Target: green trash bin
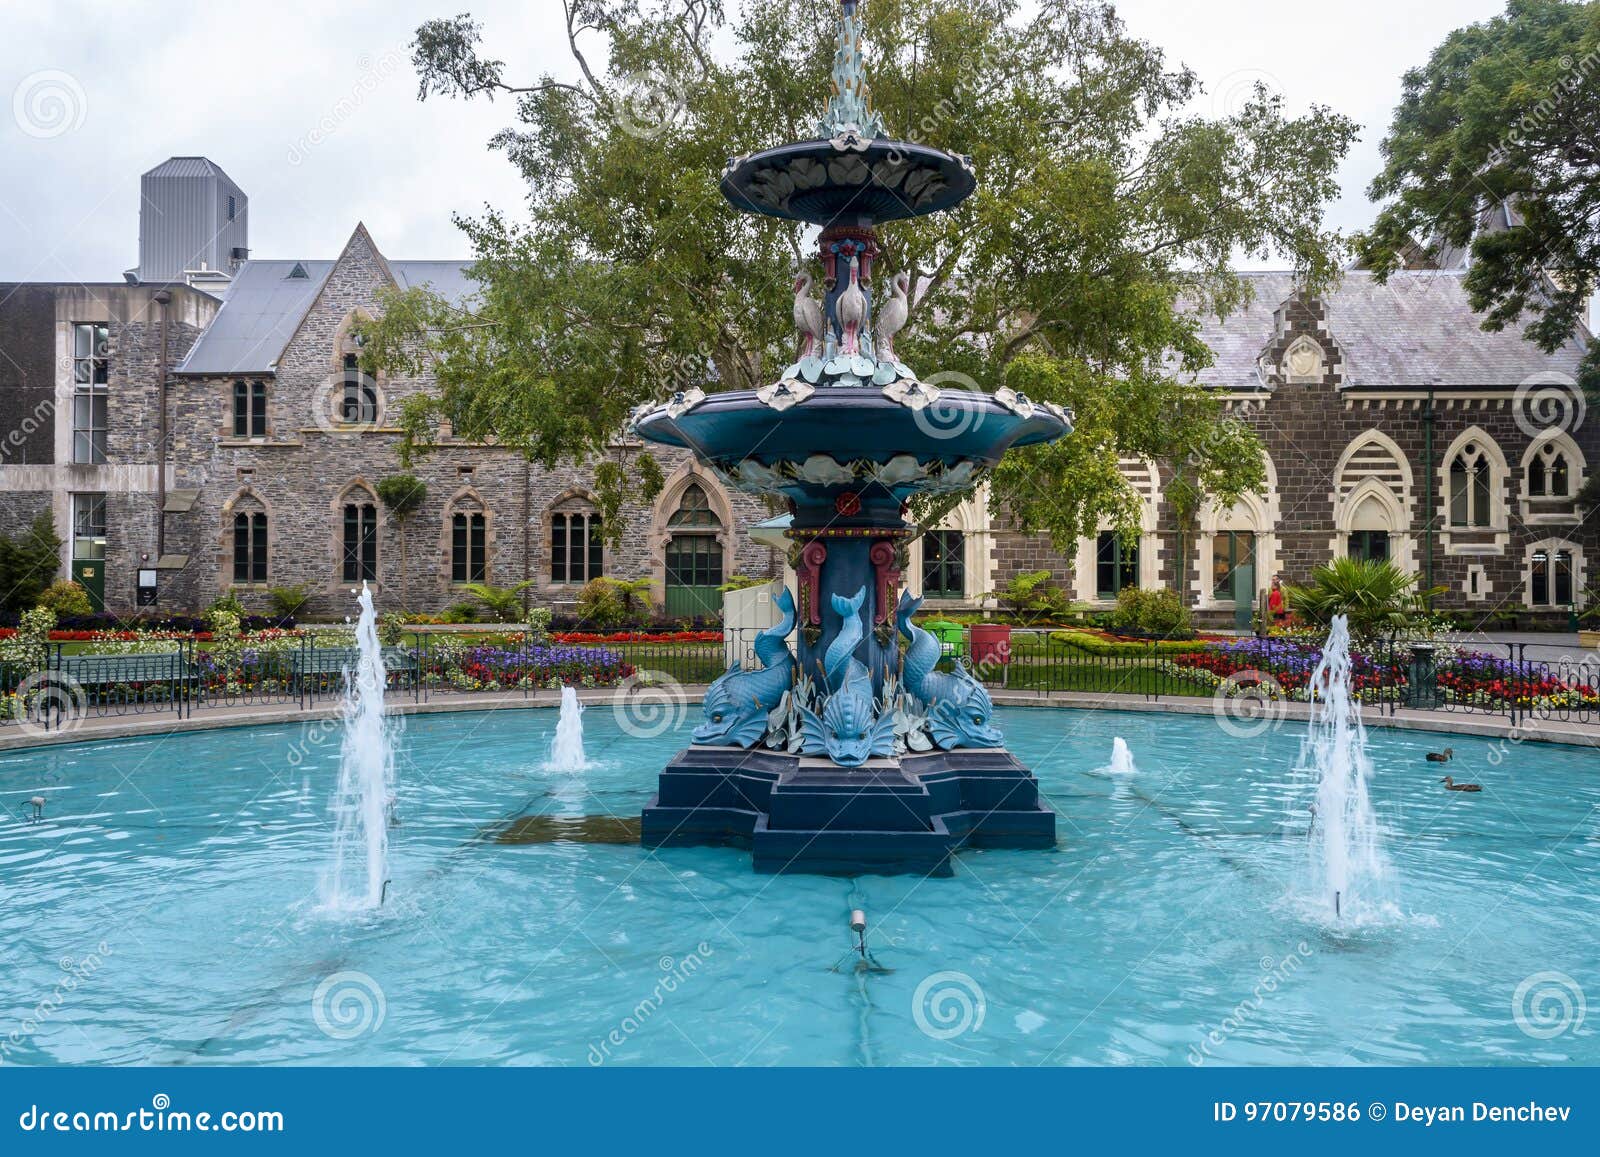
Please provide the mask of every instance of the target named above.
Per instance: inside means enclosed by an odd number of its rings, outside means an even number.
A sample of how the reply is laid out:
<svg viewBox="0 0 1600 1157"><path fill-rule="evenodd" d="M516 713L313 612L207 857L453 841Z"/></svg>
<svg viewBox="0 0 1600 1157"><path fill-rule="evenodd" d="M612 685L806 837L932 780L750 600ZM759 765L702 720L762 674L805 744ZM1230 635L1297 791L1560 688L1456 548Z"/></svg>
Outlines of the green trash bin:
<svg viewBox="0 0 1600 1157"><path fill-rule="evenodd" d="M963 625L948 621L932 621L921 625L940 642L942 655L947 658L964 658L967 654L966 629Z"/></svg>

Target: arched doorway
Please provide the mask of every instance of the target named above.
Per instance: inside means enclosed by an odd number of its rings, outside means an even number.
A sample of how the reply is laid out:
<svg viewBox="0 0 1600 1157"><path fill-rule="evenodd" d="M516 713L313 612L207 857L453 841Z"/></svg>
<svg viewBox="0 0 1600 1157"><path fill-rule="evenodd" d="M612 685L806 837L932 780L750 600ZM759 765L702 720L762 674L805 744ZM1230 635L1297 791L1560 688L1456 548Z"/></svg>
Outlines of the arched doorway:
<svg viewBox="0 0 1600 1157"><path fill-rule="evenodd" d="M667 522L668 537L665 552L664 611L669 618L714 617L720 614L722 599L719 589L724 581L722 533L722 522L712 508L706 490L697 483L690 483L682 492L676 509Z"/></svg>

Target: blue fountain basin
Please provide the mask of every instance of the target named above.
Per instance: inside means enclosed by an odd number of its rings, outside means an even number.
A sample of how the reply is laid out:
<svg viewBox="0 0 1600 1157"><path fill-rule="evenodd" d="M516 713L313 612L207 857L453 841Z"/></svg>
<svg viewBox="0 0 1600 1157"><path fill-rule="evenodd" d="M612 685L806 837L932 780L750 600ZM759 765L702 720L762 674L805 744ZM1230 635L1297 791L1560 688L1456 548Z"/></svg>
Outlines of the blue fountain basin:
<svg viewBox="0 0 1600 1157"><path fill-rule="evenodd" d="M1071 423L1039 407L1025 417L983 393L946 390L934 404L915 411L868 387L823 387L803 402L780 412L763 403L750 390L714 394L675 418L666 404L643 413L634 425L641 438L690 450L741 490L785 495L802 503L830 499L842 491L874 488L902 501L914 493L963 490L978 471L994 465L1009 449L1052 441L1071 432Z"/></svg>

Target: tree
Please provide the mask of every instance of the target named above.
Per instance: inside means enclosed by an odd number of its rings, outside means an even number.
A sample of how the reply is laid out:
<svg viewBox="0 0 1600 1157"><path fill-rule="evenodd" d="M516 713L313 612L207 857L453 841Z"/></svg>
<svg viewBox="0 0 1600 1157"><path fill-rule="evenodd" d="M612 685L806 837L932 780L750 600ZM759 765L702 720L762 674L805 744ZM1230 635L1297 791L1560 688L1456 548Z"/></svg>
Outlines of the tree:
<svg viewBox="0 0 1600 1157"><path fill-rule="evenodd" d="M28 530L15 538L0 535L0 613L18 614L33 608L58 572L62 540L56 535L53 519L49 512L41 512L34 518Z"/></svg>
<svg viewBox="0 0 1600 1157"><path fill-rule="evenodd" d="M1431 600L1445 589L1441 587L1417 592L1417 575L1408 575L1388 560L1337 558L1313 570L1309 584L1285 588L1290 606L1308 621L1325 625L1337 614L1346 614L1353 636L1366 639L1406 627L1428 613Z"/></svg>
<svg viewBox="0 0 1600 1157"><path fill-rule="evenodd" d="M1242 424L1220 436L1221 404L1184 380L1210 362L1197 318L1239 308L1249 287L1230 267L1239 254L1287 257L1314 290L1337 274L1342 244L1321 218L1355 125L1320 106L1292 119L1263 87L1235 111L1209 118L1184 111L1202 91L1196 76L1129 34L1108 6L1073 0L1025 6L1016 0L870 0L861 7L875 104L892 131L972 156L980 191L950 213L884 227L882 278L906 271L919 289L896 351L936 386L1004 384L1077 410L1077 434L1055 445L1016 453L992 476L991 501L1026 529L1050 531L1062 549L1104 520L1135 526L1138 499L1116 469L1119 456L1181 461L1223 506L1265 485L1260 445ZM422 289L392 295L367 332L366 360L414 373L431 362L440 390L405 407L407 450L424 445L442 417L463 437L494 437L542 462L591 458L607 534L621 533L615 510L625 496L652 497L661 475L649 454L614 444L632 408L690 384L735 390L767 384L793 356L792 274L812 246L804 226L736 212L716 189L725 158L812 135L831 67L837 0L748 0L735 18L711 0L668 0L651 8L623 0L566 0L570 74L518 85L479 50L481 28L467 15L423 24L413 45L422 95L515 96L518 124L493 138L528 181L530 219L518 223L495 211L461 223L474 247L479 288L470 318Z"/></svg>
<svg viewBox="0 0 1600 1157"><path fill-rule="evenodd" d="M411 516L424 505L427 494L426 483L408 472L384 477L377 484L377 494L397 523L401 559L400 574L400 602L404 605L407 585L407 546L406 525Z"/></svg>
<svg viewBox="0 0 1600 1157"><path fill-rule="evenodd" d="M1524 335L1550 353L1572 338L1600 281L1600 143L1593 127L1600 122L1600 3L1571 3L1566 0L1511 0L1502 16L1452 32L1434 51L1427 65L1405 74L1402 99L1381 149L1387 165L1369 188L1372 199L1388 201L1371 230L1357 240L1357 251L1382 279L1419 248L1470 247L1473 259L1463 279L1473 308L1484 313L1484 328L1497 331L1530 315ZM1590 341L1581 381L1591 393L1600 385L1600 343ZM1513 213L1508 228L1479 229L1486 211L1506 204Z"/></svg>

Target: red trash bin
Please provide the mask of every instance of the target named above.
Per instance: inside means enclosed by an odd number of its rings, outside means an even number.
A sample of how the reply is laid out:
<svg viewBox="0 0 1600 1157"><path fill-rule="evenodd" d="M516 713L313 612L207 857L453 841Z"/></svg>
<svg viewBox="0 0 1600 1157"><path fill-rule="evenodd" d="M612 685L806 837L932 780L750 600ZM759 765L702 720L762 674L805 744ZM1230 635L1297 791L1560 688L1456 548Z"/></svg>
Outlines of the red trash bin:
<svg viewBox="0 0 1600 1157"><path fill-rule="evenodd" d="M1002 673L1011 660L1011 626L1002 624L975 624L969 628L969 653L974 669L980 678L989 677L985 672L992 673L998 666Z"/></svg>

